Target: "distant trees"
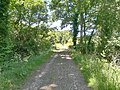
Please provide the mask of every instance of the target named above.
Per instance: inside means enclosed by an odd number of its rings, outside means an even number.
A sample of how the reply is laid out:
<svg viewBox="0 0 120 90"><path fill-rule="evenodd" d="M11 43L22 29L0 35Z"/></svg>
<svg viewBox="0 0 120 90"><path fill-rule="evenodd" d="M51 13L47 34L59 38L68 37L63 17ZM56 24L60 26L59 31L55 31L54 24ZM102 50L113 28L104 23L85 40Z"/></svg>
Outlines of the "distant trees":
<svg viewBox="0 0 120 90"><path fill-rule="evenodd" d="M63 45L69 43L70 39L71 41L72 36L71 32L68 30L62 30L64 31L60 30L62 31L53 31L48 35L51 35L50 39L53 44L58 43L62 44Z"/></svg>

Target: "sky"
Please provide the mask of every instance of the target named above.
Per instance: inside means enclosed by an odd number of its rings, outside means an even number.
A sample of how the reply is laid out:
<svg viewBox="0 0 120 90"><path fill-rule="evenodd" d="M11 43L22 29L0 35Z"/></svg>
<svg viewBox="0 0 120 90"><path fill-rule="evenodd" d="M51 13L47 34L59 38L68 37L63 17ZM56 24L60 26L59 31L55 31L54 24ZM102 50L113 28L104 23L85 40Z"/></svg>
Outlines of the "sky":
<svg viewBox="0 0 120 90"><path fill-rule="evenodd" d="M67 27L66 27L62 29L60 28L61 26L62 21L60 20L53 22L52 25L49 26L52 28L57 27L58 29L58 31L63 30L71 30L70 26L71 27L69 24ZM86 34L89 35L90 35L93 30L91 29L89 30L87 30ZM80 35L80 33L78 33L78 38ZM79 29L80 31L80 27L79 25Z"/></svg>
<svg viewBox="0 0 120 90"><path fill-rule="evenodd" d="M69 30L71 29L69 24L67 27L66 27L62 29L61 29L61 25L62 21L60 20L53 22L52 25L49 26L52 28L56 27L58 30Z"/></svg>

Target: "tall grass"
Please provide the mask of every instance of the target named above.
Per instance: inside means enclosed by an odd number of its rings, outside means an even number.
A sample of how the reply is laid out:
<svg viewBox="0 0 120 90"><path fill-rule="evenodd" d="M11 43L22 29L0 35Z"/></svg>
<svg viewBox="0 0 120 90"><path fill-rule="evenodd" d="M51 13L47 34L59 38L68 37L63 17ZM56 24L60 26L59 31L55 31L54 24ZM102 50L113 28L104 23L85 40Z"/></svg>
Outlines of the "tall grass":
<svg viewBox="0 0 120 90"><path fill-rule="evenodd" d="M20 88L22 84L25 80L30 74L30 73L43 63L52 55L52 52L50 51L46 51L44 52L40 54L42 55L32 56L28 61L18 62L19 61L13 62L8 62L6 65L10 64L8 65L10 66L6 68L6 70L1 73L0 74L0 90L16 90L20 89Z"/></svg>
<svg viewBox="0 0 120 90"><path fill-rule="evenodd" d="M101 61L101 60L94 55L82 55L78 52L74 51L72 51L72 56L76 64L79 66L80 70L83 74L85 79L88 84L88 86L92 88L94 90L120 90L120 68L117 67L119 66L114 66L110 63L107 63L103 62L104 60Z"/></svg>

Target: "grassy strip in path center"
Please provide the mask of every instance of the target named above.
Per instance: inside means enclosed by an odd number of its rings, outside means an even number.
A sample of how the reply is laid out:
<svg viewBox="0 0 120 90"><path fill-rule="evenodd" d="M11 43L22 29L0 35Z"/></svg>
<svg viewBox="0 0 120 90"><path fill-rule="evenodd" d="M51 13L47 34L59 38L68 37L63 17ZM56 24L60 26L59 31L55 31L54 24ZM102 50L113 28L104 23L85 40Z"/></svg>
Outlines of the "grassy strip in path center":
<svg viewBox="0 0 120 90"><path fill-rule="evenodd" d="M22 84L31 73L33 71L36 69L37 69L37 67L46 62L49 57L50 59L51 54L52 56L52 51L46 51L44 52L40 55L33 56L27 61L19 62L15 61L17 62L10 62L9 64L10 68L9 66L10 69L5 71L4 72L0 74L0 90L16 90L20 89L20 87Z"/></svg>

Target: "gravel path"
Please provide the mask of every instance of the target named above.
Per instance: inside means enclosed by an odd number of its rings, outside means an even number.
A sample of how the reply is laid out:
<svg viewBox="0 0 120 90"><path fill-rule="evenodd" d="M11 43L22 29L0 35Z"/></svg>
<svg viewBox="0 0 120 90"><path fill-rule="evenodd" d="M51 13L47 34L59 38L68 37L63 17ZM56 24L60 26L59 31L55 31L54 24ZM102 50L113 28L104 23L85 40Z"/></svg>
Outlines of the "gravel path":
<svg viewBox="0 0 120 90"><path fill-rule="evenodd" d="M68 51L61 51L63 52L58 52L49 60L50 61L46 63L37 70L34 72L33 73L29 79L28 77L28 79L23 87L23 89L21 90L90 90L87 86L84 80L82 75L80 73L78 69L75 65L73 61L71 59L68 53L66 52Z"/></svg>

